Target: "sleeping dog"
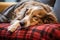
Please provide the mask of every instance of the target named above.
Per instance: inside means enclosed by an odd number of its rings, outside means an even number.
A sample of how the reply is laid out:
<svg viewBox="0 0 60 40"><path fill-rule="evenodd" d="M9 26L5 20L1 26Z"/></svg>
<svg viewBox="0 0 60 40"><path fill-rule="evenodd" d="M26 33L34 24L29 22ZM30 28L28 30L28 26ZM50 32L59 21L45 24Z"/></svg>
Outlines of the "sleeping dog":
<svg viewBox="0 0 60 40"><path fill-rule="evenodd" d="M24 1L26 2L21 2L20 4L22 5L19 5L19 2L18 4L17 4L12 8L13 10L12 14L15 14L11 16L13 17L9 19L11 24L8 28L8 31L14 32L19 26L21 27L25 27L25 28L30 26L37 25L46 24L57 23L57 19L52 9L49 5L41 3L42 2L30 1Z"/></svg>

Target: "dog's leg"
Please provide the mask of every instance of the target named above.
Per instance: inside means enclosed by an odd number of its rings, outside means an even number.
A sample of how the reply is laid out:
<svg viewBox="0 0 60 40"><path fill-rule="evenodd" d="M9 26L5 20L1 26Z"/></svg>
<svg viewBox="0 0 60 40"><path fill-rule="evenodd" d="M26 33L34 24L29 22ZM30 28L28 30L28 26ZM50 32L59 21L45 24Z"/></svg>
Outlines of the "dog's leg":
<svg viewBox="0 0 60 40"><path fill-rule="evenodd" d="M8 27L8 31L13 32L20 26L20 21L19 20L15 20L15 22L11 25Z"/></svg>
<svg viewBox="0 0 60 40"><path fill-rule="evenodd" d="M24 7L25 8L21 9L22 10L18 13L17 13L16 17L17 16L13 21L12 19L10 24L13 24L15 20L19 20L18 19L20 20L24 17L26 9L28 8Z"/></svg>
<svg viewBox="0 0 60 40"><path fill-rule="evenodd" d="M25 8L23 8L19 14L10 24L12 24L8 27L8 31L13 32L18 28L19 25L20 27L20 21L22 19L26 10L26 6ZM19 20L17 19L21 19Z"/></svg>

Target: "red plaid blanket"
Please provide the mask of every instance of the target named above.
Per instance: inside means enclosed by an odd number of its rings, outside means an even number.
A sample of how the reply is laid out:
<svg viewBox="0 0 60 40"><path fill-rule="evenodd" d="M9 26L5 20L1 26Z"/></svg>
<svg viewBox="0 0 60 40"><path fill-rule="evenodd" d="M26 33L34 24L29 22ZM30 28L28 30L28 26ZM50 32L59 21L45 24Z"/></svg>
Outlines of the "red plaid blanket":
<svg viewBox="0 0 60 40"><path fill-rule="evenodd" d="M28 28L23 28L19 29L19 28L14 32L12 33L7 30L7 27L10 25L7 23L1 23L0 26L0 40L60 40L60 24L45 24L38 26L32 26Z"/></svg>

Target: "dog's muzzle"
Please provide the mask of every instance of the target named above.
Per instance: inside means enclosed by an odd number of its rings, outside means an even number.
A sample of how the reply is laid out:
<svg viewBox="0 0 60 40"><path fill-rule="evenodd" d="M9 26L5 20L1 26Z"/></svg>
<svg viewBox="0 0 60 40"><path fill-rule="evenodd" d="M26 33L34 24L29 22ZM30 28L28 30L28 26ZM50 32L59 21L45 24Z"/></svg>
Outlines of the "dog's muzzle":
<svg viewBox="0 0 60 40"><path fill-rule="evenodd" d="M24 22L20 22L20 24L22 27L26 24Z"/></svg>
<svg viewBox="0 0 60 40"><path fill-rule="evenodd" d="M20 21L20 25L24 27L26 27L30 26L30 17L28 16L26 16Z"/></svg>

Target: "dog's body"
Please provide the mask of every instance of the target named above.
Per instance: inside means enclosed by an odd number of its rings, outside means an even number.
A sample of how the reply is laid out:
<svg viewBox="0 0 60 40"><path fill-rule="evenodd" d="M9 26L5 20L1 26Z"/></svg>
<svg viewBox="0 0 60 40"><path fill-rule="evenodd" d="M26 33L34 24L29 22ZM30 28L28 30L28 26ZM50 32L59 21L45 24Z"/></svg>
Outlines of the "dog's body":
<svg viewBox="0 0 60 40"><path fill-rule="evenodd" d="M52 8L49 6L42 3L36 2L35 1L29 1L29 2L26 2L16 9L14 12L16 13L16 16L17 16L21 14L19 12L21 12L21 10L25 8L25 12L24 12L25 14L24 14L24 17L22 18L22 20L25 20L23 21L27 26L28 22L27 21L29 21L29 27L30 25L38 25L39 24L40 25L40 24L45 24L45 23L56 23L57 22L57 19L55 15L53 12ZM26 16L28 16L27 18ZM26 21L26 20L28 20ZM23 11L22 11L23 12ZM19 18L18 18L19 19ZM26 22L25 21L26 21Z"/></svg>
<svg viewBox="0 0 60 40"><path fill-rule="evenodd" d="M49 24L52 23L57 23L57 19L56 16L55 16L53 11L51 7L45 4L34 1L27 1L29 2L24 2L24 3L14 10L15 16L12 21L11 26L8 27L8 30L12 32L16 30L17 28L17 26L20 26L16 24L21 24L19 25L26 27L34 25L46 24L49 23ZM14 26L15 24L15 27L12 26ZM17 22L18 23L16 23L16 22ZM13 31L13 29L14 29L14 30Z"/></svg>

